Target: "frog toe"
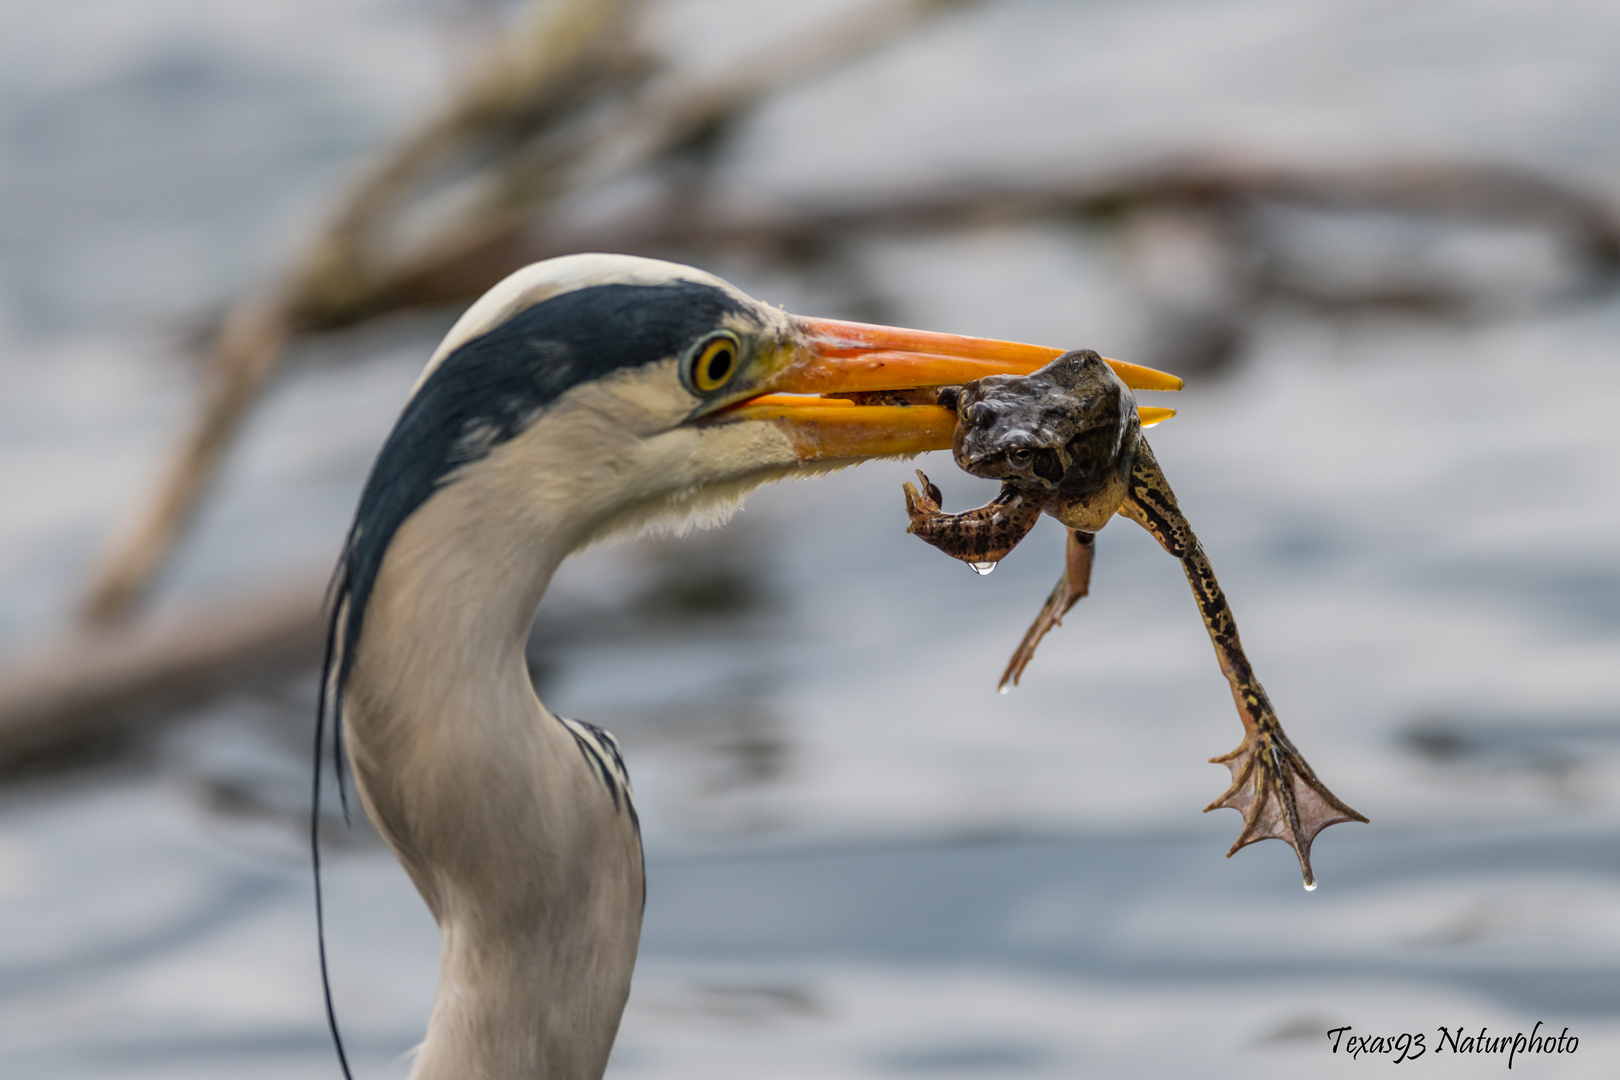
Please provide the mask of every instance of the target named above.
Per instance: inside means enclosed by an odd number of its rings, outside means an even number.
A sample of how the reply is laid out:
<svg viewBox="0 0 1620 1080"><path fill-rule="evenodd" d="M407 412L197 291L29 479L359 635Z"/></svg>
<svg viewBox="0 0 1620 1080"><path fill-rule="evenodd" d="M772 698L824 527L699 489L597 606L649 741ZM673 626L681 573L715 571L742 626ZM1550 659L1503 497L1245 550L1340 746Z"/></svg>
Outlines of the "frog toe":
<svg viewBox="0 0 1620 1080"><path fill-rule="evenodd" d="M909 522L906 532L925 536L931 531L935 520L946 516L942 509L942 494L937 486L933 484L921 470L917 470L918 486L906 481L903 485Z"/></svg>

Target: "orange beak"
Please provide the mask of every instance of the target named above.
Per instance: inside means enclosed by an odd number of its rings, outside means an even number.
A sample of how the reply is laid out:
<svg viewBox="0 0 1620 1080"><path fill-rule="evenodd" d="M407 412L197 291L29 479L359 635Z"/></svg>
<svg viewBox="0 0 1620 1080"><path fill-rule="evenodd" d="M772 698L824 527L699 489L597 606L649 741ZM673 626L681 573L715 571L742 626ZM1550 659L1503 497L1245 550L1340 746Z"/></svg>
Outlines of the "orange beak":
<svg viewBox="0 0 1620 1080"><path fill-rule="evenodd" d="M1066 350L1020 343L842 321L794 316L799 357L771 382L771 393L750 399L716 415L716 421L758 420L771 422L790 436L801 461L820 459L854 459L911 454L950 448L957 419L955 412L933 404L866 403L831 395L881 391L906 391L961 384L992 374L1027 375L1050 362ZM1149 368L1110 359L1105 360L1132 390L1180 390L1182 379ZM1138 407L1143 426L1150 426L1175 414L1170 408ZM890 400L903 400L903 394L890 394Z"/></svg>

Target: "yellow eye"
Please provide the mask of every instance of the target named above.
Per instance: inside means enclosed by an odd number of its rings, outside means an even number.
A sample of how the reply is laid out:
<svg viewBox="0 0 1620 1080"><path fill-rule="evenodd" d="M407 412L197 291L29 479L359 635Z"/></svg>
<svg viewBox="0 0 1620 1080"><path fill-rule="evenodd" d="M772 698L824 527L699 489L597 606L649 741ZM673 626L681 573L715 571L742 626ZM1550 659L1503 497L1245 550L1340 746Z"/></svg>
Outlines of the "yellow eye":
<svg viewBox="0 0 1620 1080"><path fill-rule="evenodd" d="M730 334L720 334L710 339L697 350L689 370L691 384L699 393L710 393L724 386L735 374L739 367L739 349L737 340Z"/></svg>

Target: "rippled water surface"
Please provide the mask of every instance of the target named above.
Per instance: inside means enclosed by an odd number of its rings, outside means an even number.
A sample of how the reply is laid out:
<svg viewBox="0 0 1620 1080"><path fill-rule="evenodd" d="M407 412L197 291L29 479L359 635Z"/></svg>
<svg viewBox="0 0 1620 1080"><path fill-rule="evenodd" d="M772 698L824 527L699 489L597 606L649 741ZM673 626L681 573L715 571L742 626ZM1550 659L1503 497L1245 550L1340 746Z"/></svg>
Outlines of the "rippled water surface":
<svg viewBox="0 0 1620 1080"><path fill-rule="evenodd" d="M726 529L593 551L567 563L538 619L530 651L546 703L617 732L636 781L651 868L643 960L610 1077L1358 1076L1389 1061L1332 1054L1326 1030L1430 1033L1425 1075L1478 1077L1506 1066L1432 1051L1438 1025L1526 1032L1538 1020L1580 1035L1578 1053L1516 1063L1529 1076L1600 1077L1620 1058L1620 572L1616 567L1620 298L1602 289L1554 303L1565 268L1532 237L1470 226L1443 243L1405 223L1278 210L1283 252L1326 273L1381 276L1430 258L1500 301L1469 319L1346 315L1278 304L1258 314L1240 362L1175 396L1180 416L1149 435L1231 598L1249 653L1295 739L1337 792L1373 820L1325 832L1313 851L1322 888L1306 895L1287 847L1265 843L1224 861L1238 816L1198 813L1228 782L1206 759L1235 746L1241 732L1178 566L1124 520L1101 534L1092 596L1045 643L1017 691L997 697L995 679L1061 565L1061 532L1045 524L989 578L979 578L904 534L901 462L761 491ZM15 0L0 56L0 643L17 652L66 625L74 591L105 530L148 480L192 389L183 344L195 324L309 235L333 184L435 98L447 69L442 9L403 0L214 4L177 0L68 4ZM791 198L1027 170L1107 170L1182 152L1215 150L1343 164L1424 155L1533 165L1620 198L1620 14L1611 4L1155 3L986 3L770 103L749 119L722 177L739 198ZM235 693L137 740L126 755L0 787L0 1075L30 1078L336 1076L320 1010L303 824L312 675ZM330 563L369 460L446 320L427 316L311 345L260 413L158 601L167 607L252 582L317 577ZM1154 319L1116 234L1095 226L975 225L925 238L861 240L846 257L896 323L1138 354ZM432 997L437 934L402 872L362 824L345 836L333 821L329 890L335 989L360 1076L403 1075ZM660 33L700 63L813 12L714 1L663 8ZM847 315L842 285L734 259L712 267L788 310ZM994 492L936 455L923 463L959 510Z"/></svg>

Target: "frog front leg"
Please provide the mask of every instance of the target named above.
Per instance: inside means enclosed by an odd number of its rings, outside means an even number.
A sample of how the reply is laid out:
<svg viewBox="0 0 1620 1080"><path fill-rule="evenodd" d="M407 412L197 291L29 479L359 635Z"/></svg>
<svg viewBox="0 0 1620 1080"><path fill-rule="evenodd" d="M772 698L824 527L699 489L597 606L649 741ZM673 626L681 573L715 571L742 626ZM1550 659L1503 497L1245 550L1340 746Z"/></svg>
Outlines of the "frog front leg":
<svg viewBox="0 0 1620 1080"><path fill-rule="evenodd" d="M1095 533L1072 529L1068 533L1065 567L1059 580L1013 655L998 685L998 691L1005 692L1010 685L1017 685L1022 672L1032 657L1038 644L1051 629L1061 624L1061 619L1079 600L1087 595L1094 558Z"/></svg>
<svg viewBox="0 0 1620 1080"><path fill-rule="evenodd" d="M1145 440L1139 442L1125 502L1118 511L1145 527L1171 555L1180 560L1199 605L1209 635L1245 727L1245 737L1237 749L1210 761L1228 765L1234 779L1230 788L1204 811L1228 806L1245 815L1243 828L1227 855L1264 838L1281 838L1296 849L1307 889L1316 887L1309 855L1314 836L1330 825L1346 821L1364 822L1368 819L1337 798L1319 779L1285 733L1243 650L1235 622L1208 560Z"/></svg>
<svg viewBox="0 0 1620 1080"><path fill-rule="evenodd" d="M1041 512L1041 503L1009 484L1004 484L996 498L984 506L958 514L950 514L942 511L940 490L919 470L917 474L921 489L908 482L904 486L909 522L907 530L951 556L967 563L983 573L1011 551L1033 527Z"/></svg>

